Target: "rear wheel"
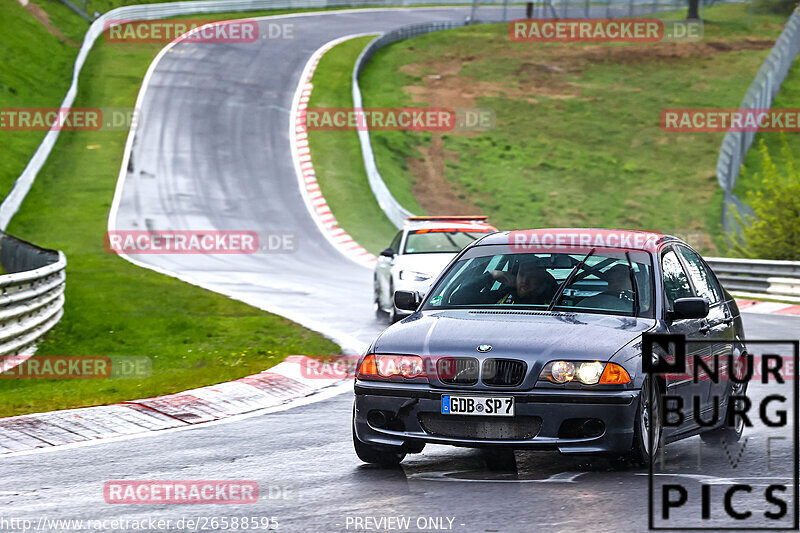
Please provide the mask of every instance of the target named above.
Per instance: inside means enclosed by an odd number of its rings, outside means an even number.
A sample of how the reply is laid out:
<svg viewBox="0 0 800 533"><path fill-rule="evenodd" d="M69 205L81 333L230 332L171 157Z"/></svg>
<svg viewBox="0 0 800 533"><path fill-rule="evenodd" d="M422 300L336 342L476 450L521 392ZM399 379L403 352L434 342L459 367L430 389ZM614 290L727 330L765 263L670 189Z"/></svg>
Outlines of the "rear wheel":
<svg viewBox="0 0 800 533"><path fill-rule="evenodd" d="M391 467L399 465L401 461L405 458L406 453L396 448L386 446L372 445L361 442L356 435L355 430L355 422L353 422L352 434L355 451L358 457L364 462L385 467Z"/></svg>

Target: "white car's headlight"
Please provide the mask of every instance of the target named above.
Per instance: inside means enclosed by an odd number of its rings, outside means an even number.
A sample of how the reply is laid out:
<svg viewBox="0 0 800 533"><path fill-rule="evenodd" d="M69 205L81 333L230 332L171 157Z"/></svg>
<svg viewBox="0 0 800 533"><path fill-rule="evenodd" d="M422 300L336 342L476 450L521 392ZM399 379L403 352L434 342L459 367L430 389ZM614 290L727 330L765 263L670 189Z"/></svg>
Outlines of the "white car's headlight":
<svg viewBox="0 0 800 533"><path fill-rule="evenodd" d="M401 270L399 273L399 279L406 281L411 280L419 282L424 281L431 279L431 275L425 273L407 270Z"/></svg>

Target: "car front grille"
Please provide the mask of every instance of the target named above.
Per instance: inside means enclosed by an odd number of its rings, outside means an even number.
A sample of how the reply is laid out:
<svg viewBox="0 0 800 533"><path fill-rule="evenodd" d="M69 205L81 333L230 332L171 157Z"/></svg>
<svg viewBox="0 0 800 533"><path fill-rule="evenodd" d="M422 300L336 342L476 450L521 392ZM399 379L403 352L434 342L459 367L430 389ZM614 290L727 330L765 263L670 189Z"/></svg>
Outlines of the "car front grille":
<svg viewBox="0 0 800 533"><path fill-rule="evenodd" d="M479 368L478 359L469 357L445 357L437 360L437 373L439 380L446 384L463 385L472 385L476 384L478 380Z"/></svg>
<svg viewBox="0 0 800 533"><path fill-rule="evenodd" d="M526 365L523 361L508 359L486 359L483 364L483 368L482 379L485 385L496 386L512 387L521 384L525 376Z"/></svg>
<svg viewBox="0 0 800 533"><path fill-rule="evenodd" d="M541 417L525 416L504 419L479 417L462 415L444 415L436 413L422 413L418 414L419 423L425 431L434 436L453 438L484 440L524 440L533 439L541 429L542 421Z"/></svg>

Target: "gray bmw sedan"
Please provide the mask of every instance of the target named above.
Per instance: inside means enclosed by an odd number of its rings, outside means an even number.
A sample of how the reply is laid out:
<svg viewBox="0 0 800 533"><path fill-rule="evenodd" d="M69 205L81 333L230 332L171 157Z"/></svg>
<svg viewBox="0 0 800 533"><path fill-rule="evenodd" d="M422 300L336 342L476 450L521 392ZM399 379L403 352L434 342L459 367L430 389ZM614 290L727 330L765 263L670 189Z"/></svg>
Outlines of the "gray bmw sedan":
<svg viewBox="0 0 800 533"><path fill-rule="evenodd" d="M720 365L733 365L746 356L742 324L736 304L698 253L676 237L654 233L595 229L549 229L493 233L468 246L444 269L427 295L398 290L394 296L397 308L415 312L382 332L358 363L352 431L356 453L364 462L395 466L409 453L419 453L427 443L483 448L554 449L564 453L603 453L619 464L643 464L659 445L701 433L706 437L724 433L729 440L740 438L744 424L725 425L726 416L745 393L746 386L733 380L687 380L685 375L661 375L648 380L642 368L642 335L647 332L681 334L696 353L713 354ZM684 402L679 424L663 425L662 395L667 392L700 400ZM712 424L698 422L711 411L722 413Z"/></svg>

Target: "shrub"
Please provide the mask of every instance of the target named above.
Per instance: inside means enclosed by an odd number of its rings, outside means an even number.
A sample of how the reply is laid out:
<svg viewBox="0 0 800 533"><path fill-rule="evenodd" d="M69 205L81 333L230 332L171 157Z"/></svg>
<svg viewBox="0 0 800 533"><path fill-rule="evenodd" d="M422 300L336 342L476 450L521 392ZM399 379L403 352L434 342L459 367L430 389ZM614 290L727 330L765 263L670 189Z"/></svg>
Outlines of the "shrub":
<svg viewBox="0 0 800 533"><path fill-rule="evenodd" d="M761 156L761 172L756 174L758 187L748 193L747 202L753 210L754 215L741 215L734 210L734 217L741 227L741 234L729 234L732 250L735 254L752 258L786 260L800 260L800 171L782 133L782 145L780 166L773 161L762 138L759 143L758 149Z"/></svg>

